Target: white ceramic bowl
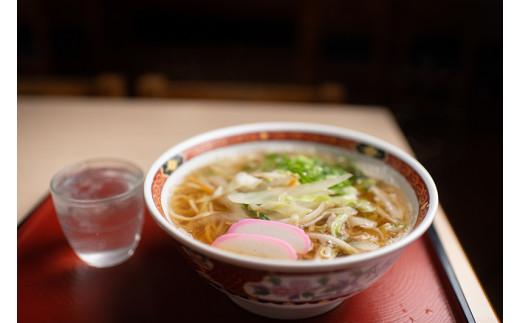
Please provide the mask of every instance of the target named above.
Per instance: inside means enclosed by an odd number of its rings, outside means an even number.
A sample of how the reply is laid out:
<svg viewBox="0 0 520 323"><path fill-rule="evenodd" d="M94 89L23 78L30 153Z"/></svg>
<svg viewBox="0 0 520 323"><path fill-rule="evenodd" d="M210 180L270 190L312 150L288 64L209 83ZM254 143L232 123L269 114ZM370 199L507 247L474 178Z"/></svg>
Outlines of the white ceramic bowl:
<svg viewBox="0 0 520 323"><path fill-rule="evenodd" d="M414 158L392 145L368 135L342 128L315 124L282 122L240 125L204 133L180 143L169 149L154 162L147 175L144 188L146 203L154 219L178 244L179 249L188 258L194 269L212 285L229 296L238 305L254 313L272 318L295 319L314 316L330 310L337 306L345 299L367 288L386 272L397 259L403 249L422 235L432 223L438 207L437 191L434 182L428 173ZM270 260L236 254L217 249L196 240L184 231L176 227L166 216L173 187L190 171L218 159L260 150L274 151L291 149L301 150L314 149L349 155L369 175L383 179L401 188L411 203L415 221L412 231L399 241L371 252L342 257L327 261L294 261Z"/></svg>

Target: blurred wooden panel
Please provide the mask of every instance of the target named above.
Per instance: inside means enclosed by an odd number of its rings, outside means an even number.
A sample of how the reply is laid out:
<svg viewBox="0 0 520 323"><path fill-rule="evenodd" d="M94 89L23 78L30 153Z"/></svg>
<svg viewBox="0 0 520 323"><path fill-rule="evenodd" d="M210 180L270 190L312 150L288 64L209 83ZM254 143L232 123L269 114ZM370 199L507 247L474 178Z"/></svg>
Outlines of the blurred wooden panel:
<svg viewBox="0 0 520 323"><path fill-rule="evenodd" d="M56 77L50 78L23 78L18 80L18 95L44 95L87 96L91 95L96 96L100 96L119 97L127 95L125 79L121 76L116 74L102 74L93 78L60 78Z"/></svg>
<svg viewBox="0 0 520 323"><path fill-rule="evenodd" d="M333 102L338 103L346 101L346 91L344 87L339 84L333 83L326 83L318 85L263 84L233 83L225 83L174 81L170 81L164 75L158 74L149 74L139 77L136 83L136 92L139 96L148 97L175 98L217 99L236 100L277 101L294 102Z"/></svg>

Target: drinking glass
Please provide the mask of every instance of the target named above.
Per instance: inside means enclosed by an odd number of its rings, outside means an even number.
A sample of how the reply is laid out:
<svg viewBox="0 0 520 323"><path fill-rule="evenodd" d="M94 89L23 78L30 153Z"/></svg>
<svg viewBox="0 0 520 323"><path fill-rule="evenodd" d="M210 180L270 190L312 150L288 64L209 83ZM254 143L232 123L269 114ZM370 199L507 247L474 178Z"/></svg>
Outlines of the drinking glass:
<svg viewBox="0 0 520 323"><path fill-rule="evenodd" d="M96 267L108 267L121 263L132 256L139 242L144 216L143 180L144 176L140 168L131 163L125 161L112 159L99 159L83 161L67 167L58 172L51 181L51 191L54 204L61 227L69 243L76 254L89 265Z"/></svg>

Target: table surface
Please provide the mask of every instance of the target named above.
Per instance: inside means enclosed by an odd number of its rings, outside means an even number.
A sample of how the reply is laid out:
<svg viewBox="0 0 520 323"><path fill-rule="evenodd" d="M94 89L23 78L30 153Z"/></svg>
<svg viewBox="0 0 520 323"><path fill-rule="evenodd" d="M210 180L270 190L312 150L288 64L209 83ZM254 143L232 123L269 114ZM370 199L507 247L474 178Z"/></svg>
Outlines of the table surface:
<svg viewBox="0 0 520 323"><path fill-rule="evenodd" d="M286 121L312 122L334 125L364 132L385 140L411 153L409 146L391 114L384 107L345 105L334 105L205 101L69 98L20 97L18 101L18 223L48 191L48 185L53 174L64 166L87 158L104 157L116 157L133 161L145 171L160 154L176 143L198 133L226 126L253 122ZM445 213L440 209L434 224L473 314L477 322L498 322L496 316L448 221Z"/></svg>

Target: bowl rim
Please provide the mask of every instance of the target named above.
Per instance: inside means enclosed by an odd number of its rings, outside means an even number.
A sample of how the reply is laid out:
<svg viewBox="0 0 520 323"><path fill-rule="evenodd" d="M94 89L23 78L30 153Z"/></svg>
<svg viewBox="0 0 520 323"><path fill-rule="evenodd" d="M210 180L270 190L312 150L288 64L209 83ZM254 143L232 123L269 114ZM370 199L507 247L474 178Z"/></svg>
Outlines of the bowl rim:
<svg viewBox="0 0 520 323"><path fill-rule="evenodd" d="M402 149L373 136L349 129L335 126L313 123L291 122L268 122L264 123L256 123L242 124L208 131L187 139L171 147L158 157L149 169L145 178L144 189L145 200L153 219L168 233L183 246L202 254L211 259L215 259L221 262L247 268L276 271L295 272L320 272L341 269L359 263L374 260L398 252L422 236L432 223L437 212L438 206L438 195L435 183L426 169L416 160ZM188 148L206 141L238 134L261 131L300 131L319 134L332 135L343 138L352 139L378 147L392 154L403 161L416 171L424 182L429 194L429 207L422 222L403 238L393 243L373 251L324 261L313 261L275 260L243 255L239 255L212 247L184 234L160 214L152 199L152 184L156 173L162 166L164 162Z"/></svg>

